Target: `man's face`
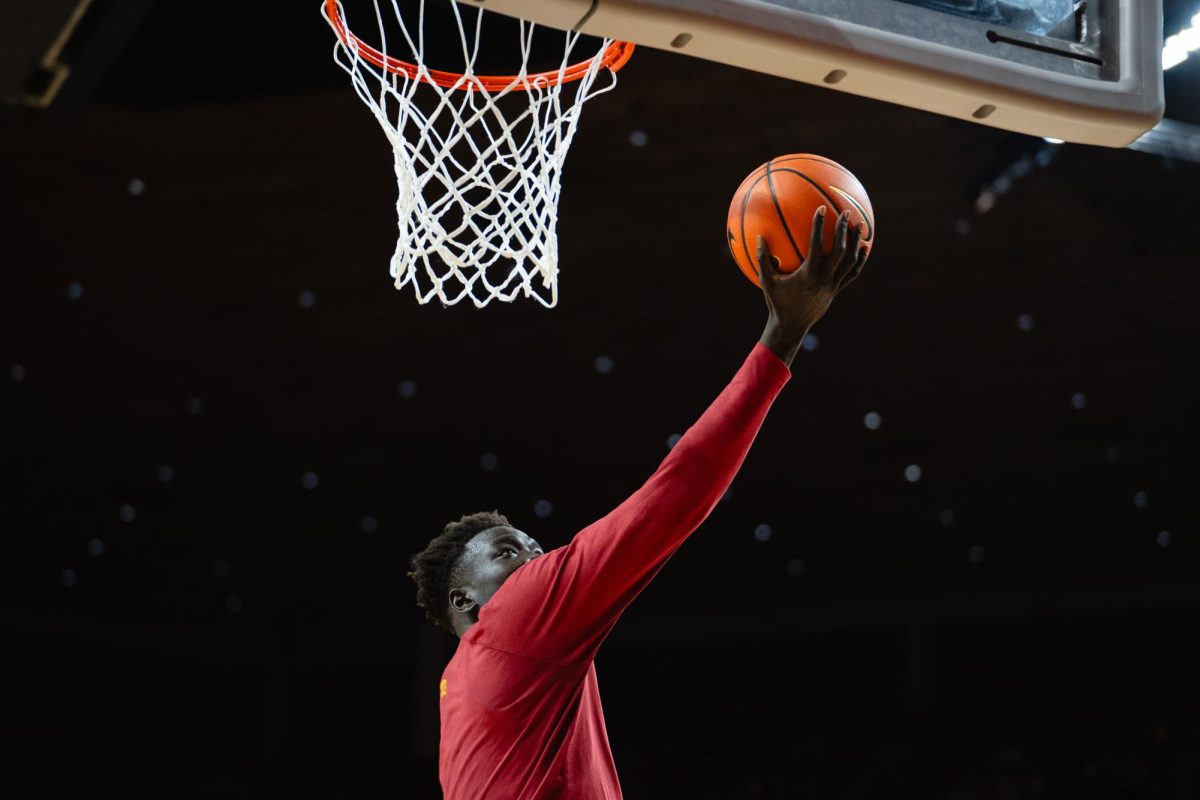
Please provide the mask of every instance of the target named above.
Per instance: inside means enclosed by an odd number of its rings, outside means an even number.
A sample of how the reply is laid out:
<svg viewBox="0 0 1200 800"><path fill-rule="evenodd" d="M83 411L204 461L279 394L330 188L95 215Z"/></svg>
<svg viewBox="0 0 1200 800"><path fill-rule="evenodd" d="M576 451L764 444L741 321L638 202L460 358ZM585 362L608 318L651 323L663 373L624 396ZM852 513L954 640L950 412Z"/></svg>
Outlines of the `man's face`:
<svg viewBox="0 0 1200 800"><path fill-rule="evenodd" d="M449 601L452 611L477 615L478 609L488 601L505 581L522 565L544 553L541 546L525 533L508 526L500 526L482 531L476 535L467 543L457 572L458 578L451 589Z"/></svg>

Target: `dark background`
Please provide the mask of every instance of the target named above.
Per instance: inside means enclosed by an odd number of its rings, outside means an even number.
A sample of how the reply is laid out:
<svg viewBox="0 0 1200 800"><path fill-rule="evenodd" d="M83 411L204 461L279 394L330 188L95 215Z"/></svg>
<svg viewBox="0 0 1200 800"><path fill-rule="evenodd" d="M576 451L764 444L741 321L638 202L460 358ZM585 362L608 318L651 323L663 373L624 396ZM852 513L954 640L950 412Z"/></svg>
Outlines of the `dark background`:
<svg viewBox="0 0 1200 800"><path fill-rule="evenodd" d="M0 118L0 344L5 554L0 563L0 631L6 675L0 695L0 797L436 797L437 680L454 642L422 620L405 573L409 558L458 514L497 507L546 546L557 546L634 490L734 372L762 329L762 300L725 253L723 223L732 189L767 156L820 152L850 166L872 194L880 232L868 269L819 325L728 497L627 614L597 660L614 754L628 798L1193 798L1200 795L1200 693L1197 480L1197 164L1125 150L1064 146L642 48L621 75L617 90L588 104L567 164L561 206L560 306L425 307L391 288L395 182L385 138L329 57L333 38L312 3L141 3L102 57L49 112L7 107ZM1197 123L1198 57L1167 74L1168 117ZM1168 1L1167 31L1177 30L1196 9Z"/></svg>

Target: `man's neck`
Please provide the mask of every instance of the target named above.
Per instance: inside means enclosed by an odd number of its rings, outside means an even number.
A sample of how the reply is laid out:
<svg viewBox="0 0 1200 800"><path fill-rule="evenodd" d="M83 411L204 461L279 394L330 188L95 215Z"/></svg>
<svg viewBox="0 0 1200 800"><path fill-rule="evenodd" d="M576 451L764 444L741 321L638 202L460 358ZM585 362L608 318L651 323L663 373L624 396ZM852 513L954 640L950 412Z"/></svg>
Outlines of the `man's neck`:
<svg viewBox="0 0 1200 800"><path fill-rule="evenodd" d="M455 615L451 622L454 632L459 639L477 622L477 618L464 615Z"/></svg>

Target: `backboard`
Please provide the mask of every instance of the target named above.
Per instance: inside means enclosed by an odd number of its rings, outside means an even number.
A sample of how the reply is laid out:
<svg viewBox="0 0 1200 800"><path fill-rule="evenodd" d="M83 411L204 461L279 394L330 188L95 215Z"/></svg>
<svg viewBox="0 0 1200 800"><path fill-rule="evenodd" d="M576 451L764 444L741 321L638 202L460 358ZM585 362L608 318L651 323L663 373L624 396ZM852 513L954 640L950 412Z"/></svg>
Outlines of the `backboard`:
<svg viewBox="0 0 1200 800"><path fill-rule="evenodd" d="M1161 0L553 0L487 0L486 9L551 26L667 50L1018 132L1089 144L1123 147L1154 126L1163 115Z"/></svg>

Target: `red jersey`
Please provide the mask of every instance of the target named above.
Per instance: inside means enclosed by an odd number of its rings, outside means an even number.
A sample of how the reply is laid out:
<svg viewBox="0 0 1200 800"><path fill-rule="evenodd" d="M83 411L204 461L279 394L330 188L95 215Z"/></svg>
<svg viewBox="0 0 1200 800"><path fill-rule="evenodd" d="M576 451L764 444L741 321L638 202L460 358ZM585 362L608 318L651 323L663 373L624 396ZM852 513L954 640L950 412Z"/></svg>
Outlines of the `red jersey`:
<svg viewBox="0 0 1200 800"><path fill-rule="evenodd" d="M446 800L619 800L622 795L607 737L593 657L620 615L719 501L741 465L771 404L791 375L786 365L760 343L727 387L672 450L645 485L605 517L585 528L566 546L529 561L514 572L480 610L477 622L464 634L440 681L440 778Z"/></svg>

